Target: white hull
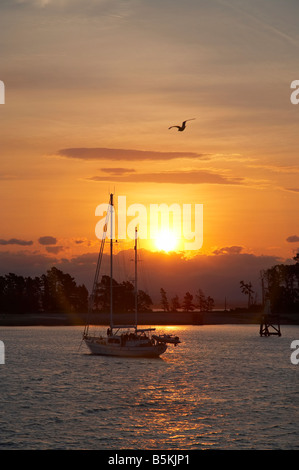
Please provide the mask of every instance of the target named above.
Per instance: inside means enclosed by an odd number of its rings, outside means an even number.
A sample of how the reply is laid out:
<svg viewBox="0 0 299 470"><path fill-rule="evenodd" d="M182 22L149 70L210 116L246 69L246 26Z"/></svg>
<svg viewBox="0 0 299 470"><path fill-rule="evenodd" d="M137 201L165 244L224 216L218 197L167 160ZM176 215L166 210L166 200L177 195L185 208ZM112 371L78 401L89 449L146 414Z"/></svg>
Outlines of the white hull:
<svg viewBox="0 0 299 470"><path fill-rule="evenodd" d="M99 355L111 356L132 357L145 357L154 358L158 357L166 351L168 345L162 344L157 344L157 343L149 345L137 342L130 342L133 344L128 344L122 345L119 343L110 343L107 338L97 337L84 337L85 342L92 354Z"/></svg>

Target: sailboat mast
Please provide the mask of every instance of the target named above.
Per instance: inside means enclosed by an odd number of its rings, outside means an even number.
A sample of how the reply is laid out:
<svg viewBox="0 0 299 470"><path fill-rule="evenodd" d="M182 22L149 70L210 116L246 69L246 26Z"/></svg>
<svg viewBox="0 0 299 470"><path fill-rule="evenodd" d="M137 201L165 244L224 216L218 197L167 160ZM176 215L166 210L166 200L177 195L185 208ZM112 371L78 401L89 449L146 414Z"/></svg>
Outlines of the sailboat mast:
<svg viewBox="0 0 299 470"><path fill-rule="evenodd" d="M110 223L110 327L112 330L113 326L113 281L112 283L113 277L113 195L111 192L110 197L110 218L111 216Z"/></svg>
<svg viewBox="0 0 299 470"><path fill-rule="evenodd" d="M135 252L135 326L137 329L137 323L138 307L138 303L137 292L138 294L137 287L137 227L135 227L135 244L134 248Z"/></svg>

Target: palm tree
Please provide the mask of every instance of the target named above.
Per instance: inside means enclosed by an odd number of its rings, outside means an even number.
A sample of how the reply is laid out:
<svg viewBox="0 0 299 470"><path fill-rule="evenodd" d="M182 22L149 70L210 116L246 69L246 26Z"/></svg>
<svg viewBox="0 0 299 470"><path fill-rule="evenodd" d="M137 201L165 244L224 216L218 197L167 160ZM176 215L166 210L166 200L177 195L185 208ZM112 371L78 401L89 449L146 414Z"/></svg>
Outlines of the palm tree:
<svg viewBox="0 0 299 470"><path fill-rule="evenodd" d="M253 288L252 290L252 286L251 282L247 283L244 283L244 281L240 281L240 287L243 294L248 295L248 308L250 308L252 296L254 292Z"/></svg>

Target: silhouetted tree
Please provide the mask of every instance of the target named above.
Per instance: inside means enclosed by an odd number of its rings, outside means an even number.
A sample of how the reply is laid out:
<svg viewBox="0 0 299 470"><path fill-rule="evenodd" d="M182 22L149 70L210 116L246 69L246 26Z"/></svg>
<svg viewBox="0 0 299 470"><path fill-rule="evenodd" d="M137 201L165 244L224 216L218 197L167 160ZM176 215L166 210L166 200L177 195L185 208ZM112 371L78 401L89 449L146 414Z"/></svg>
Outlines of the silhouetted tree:
<svg viewBox="0 0 299 470"><path fill-rule="evenodd" d="M254 292L252 288L252 286L251 282L247 283L243 282L245 281L240 281L240 287L243 294L248 295L248 308L250 308L251 304L252 296Z"/></svg>
<svg viewBox="0 0 299 470"><path fill-rule="evenodd" d="M163 288L160 289L161 299L161 304L164 311L169 311L169 305L166 292Z"/></svg>
<svg viewBox="0 0 299 470"><path fill-rule="evenodd" d="M206 312L211 311L214 307L214 300L212 297L208 296L207 298L201 289L198 289L196 296L197 301L196 303L196 307L198 307L200 311L204 311Z"/></svg>
<svg viewBox="0 0 299 470"><path fill-rule="evenodd" d="M46 275L42 275L42 288L43 292L42 299L42 303L44 311L51 312L73 312L78 311L78 305L82 305L82 299L80 299L80 295L84 297L86 296L86 290L81 287L79 290L73 277L68 274L63 273L63 272L55 267L53 267L47 271ZM85 297L84 301L86 301Z"/></svg>
<svg viewBox="0 0 299 470"><path fill-rule="evenodd" d="M263 272L263 278L268 297L271 305L271 309L273 313L282 312L294 312L299 310L299 262L296 261L298 254L293 258L297 263L290 265L276 265Z"/></svg>
<svg viewBox="0 0 299 470"><path fill-rule="evenodd" d="M13 273L9 273L8 275L5 275L4 298L4 302L7 312L23 313L25 307L24 303L25 293L25 280L23 276L17 275Z"/></svg>
<svg viewBox="0 0 299 470"><path fill-rule="evenodd" d="M0 312L3 312L7 310L6 307L6 300L5 295L6 281L4 276L0 276Z"/></svg>
<svg viewBox="0 0 299 470"><path fill-rule="evenodd" d="M133 311L135 308L135 289L134 284L128 281L124 281L120 284L118 284L118 288L116 290L116 307L115 305L116 310L120 312ZM138 299L138 295L137 294L137 299ZM138 300L137 301L137 306L138 304Z"/></svg>
<svg viewBox="0 0 299 470"><path fill-rule="evenodd" d="M0 312L23 313L52 312L63 312L67 313L76 312L82 312L86 311L88 294L86 287L84 285L78 286L72 277L68 274L64 273L57 268L53 267L40 277L33 278L20 276L12 273L0 277Z"/></svg>
<svg viewBox="0 0 299 470"><path fill-rule="evenodd" d="M197 299L196 305L199 309L201 311L206 311L207 307L206 300L206 298L202 290L200 289L198 289L196 296L196 301Z"/></svg>
<svg viewBox="0 0 299 470"><path fill-rule="evenodd" d="M126 281L119 283L114 279L112 279L113 301L113 311L119 313L130 312L135 310L135 293L134 286L130 281ZM110 309L110 276L103 275L100 282L98 283L94 299L94 303L93 310L101 312L108 312ZM150 311L150 307L152 303L151 297L142 290L138 290L137 297L137 305L138 311Z"/></svg>
<svg viewBox="0 0 299 470"><path fill-rule="evenodd" d="M147 312L151 311L151 306L153 303L151 298L147 293L142 290L138 290L137 300L138 304L138 311L141 312Z"/></svg>
<svg viewBox="0 0 299 470"><path fill-rule="evenodd" d="M72 300L75 312L79 312L78 313L87 311L88 299L88 291L85 285L81 285L77 286L76 295Z"/></svg>
<svg viewBox="0 0 299 470"><path fill-rule="evenodd" d="M102 312L109 311L110 307L110 277L106 275L103 275L100 282L97 285L97 287L94 298L94 305L91 307L95 310ZM117 284L115 280L113 280L112 283L112 288L114 292Z"/></svg>
<svg viewBox="0 0 299 470"><path fill-rule="evenodd" d="M35 278L27 277L25 279L24 312L37 312L41 311L42 302L41 295L41 282L40 278L36 277Z"/></svg>
<svg viewBox="0 0 299 470"><path fill-rule="evenodd" d="M189 292L187 292L184 297L182 305L184 311L190 311L194 310L194 305L192 301L193 301L193 295Z"/></svg>
<svg viewBox="0 0 299 470"><path fill-rule="evenodd" d="M207 312L212 311L215 305L214 300L212 297L208 296L206 300L206 304L207 310L206 310Z"/></svg>
<svg viewBox="0 0 299 470"><path fill-rule="evenodd" d="M175 295L171 300L171 301L170 305L171 311L175 312L176 311L180 308L180 304L178 295Z"/></svg>

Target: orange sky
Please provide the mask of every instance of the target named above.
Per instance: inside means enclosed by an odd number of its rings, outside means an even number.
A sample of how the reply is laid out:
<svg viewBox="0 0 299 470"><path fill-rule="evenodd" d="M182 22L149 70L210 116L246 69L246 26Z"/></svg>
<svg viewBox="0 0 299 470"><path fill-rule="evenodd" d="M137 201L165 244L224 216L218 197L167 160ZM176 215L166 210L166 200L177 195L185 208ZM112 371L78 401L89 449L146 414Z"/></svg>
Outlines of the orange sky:
<svg viewBox="0 0 299 470"><path fill-rule="evenodd" d="M222 0L202 1L100 1L96 2L45 0L1 1L0 12L1 40L3 47L0 77L6 88L5 105L0 105L1 121L1 161L0 180L1 212L0 255L6 257L1 269L9 267L9 253L46 257L49 263L64 259L70 260L97 250L95 210L98 204L108 202L109 192L115 189L116 195L126 195L128 204L203 204L203 247L197 255L216 257L233 251L230 247L239 247L238 254L249 254L256 257L292 258L299 248L298 186L298 133L299 107L290 103L290 83L298 78L298 3L291 0L270 2ZM190 118L197 119L188 123L184 133L168 128ZM42 245L38 239L46 236L55 238L55 245Z"/></svg>

